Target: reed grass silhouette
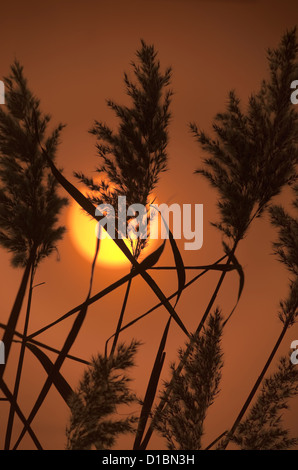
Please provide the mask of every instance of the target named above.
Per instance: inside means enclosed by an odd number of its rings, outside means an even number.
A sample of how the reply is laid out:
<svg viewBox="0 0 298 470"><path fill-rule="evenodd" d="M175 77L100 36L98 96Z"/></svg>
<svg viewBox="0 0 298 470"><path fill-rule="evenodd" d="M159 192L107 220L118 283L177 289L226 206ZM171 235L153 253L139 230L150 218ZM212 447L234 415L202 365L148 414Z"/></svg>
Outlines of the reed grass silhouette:
<svg viewBox="0 0 298 470"><path fill-rule="evenodd" d="M0 167L0 243L12 256L11 261L13 266L25 268L22 280L4 333L3 340L6 350L6 364L0 366L0 387L2 382L4 371L8 361L16 327L20 314L27 287L29 282L29 293L25 323L16 377L10 410L5 442L5 449L9 448L22 371L30 313L34 276L39 263L57 249L56 244L63 236L65 228L57 226L58 214L67 203L67 199L59 197L57 193L58 184L49 171L38 149L38 143L35 138L35 127L38 126L41 138L51 159L54 158L63 125L59 125L47 138L46 131L51 117L42 114L39 108L39 102L28 88L21 64L15 61L11 68L11 74L5 78L7 112L0 109L0 150L1 154ZM36 116L36 123L32 118L34 112Z"/></svg>
<svg viewBox="0 0 298 470"><path fill-rule="evenodd" d="M292 447L298 443L282 426L280 412L297 392L297 372L287 358L281 358L277 372L264 380L286 332L297 319L298 221L283 208L272 203L286 185L292 186L295 192L294 206L298 209L297 194L297 114L290 100L290 84L298 71L296 28L284 34L278 48L268 51L269 78L262 82L259 92L250 95L245 113L234 90L229 93L227 110L217 114L213 123L214 137L209 137L195 124L189 124L191 132L207 156L196 173L208 180L218 193L219 221L211 223L222 233L223 256L211 264L186 266L170 229L168 242L174 258L173 266L159 265L167 240L143 260L144 240L131 241L132 253L120 237L113 240L131 262L130 272L96 294L92 295L95 262L100 253L100 241L96 242L87 295L83 302L55 320L29 335L28 328L35 270L40 261L52 253L64 229L56 226L57 216L67 200L57 196L55 192L58 184L93 218L100 219L95 214L96 205L109 204L117 211L117 196L126 196L127 206L138 202L148 208L161 175L167 168L167 150L172 92L169 88L172 72L169 68L162 74L155 48L142 41L137 53L137 61L132 63L135 83L125 73L124 82L132 107L118 105L109 99L107 103L120 122L116 132L98 120L89 132L97 138L96 147L101 164L97 169L99 181L78 172L74 174L90 191L87 198L63 176L53 159L63 125L58 126L49 138L45 136L49 117L41 114L38 101L28 89L19 63L12 66L12 77L6 79L9 114L0 110L0 177L3 184L0 188L0 243L13 254L13 264L24 267L23 278L7 324L1 324L8 356L13 343L22 344L13 394L4 381L4 367L0 366L0 387L11 406L4 448L10 448L15 412L21 420L23 428L12 448L16 450L28 431L37 449L43 448L30 426L53 385L70 408L70 418L67 428L67 449L111 449L121 434L130 433L134 436L133 449L146 449L154 431L161 435L169 449L190 450L202 449L205 419L209 409L218 395L223 361L221 342L225 327L231 320L244 288L244 270L236 255L237 249L254 221L268 211L273 225L279 229L279 239L273 245L275 254L288 270L291 276L288 297L280 303L279 319L282 323L282 330L264 367L233 425L205 448L225 449L231 441L243 449L280 449ZM126 290L115 332L106 341L103 351L89 361L69 354L88 313L88 307L126 284ZM132 390L127 372L133 365L140 343L134 339L128 346L120 342L120 334L153 312L162 305L168 315L154 359L144 399L139 401ZM187 287L213 271L219 271L219 280L194 332L190 333L175 309ZM27 418L18 404L19 390L26 347L46 370L47 378ZM158 303L126 324L124 320L128 299L134 287L133 279L140 275L158 298ZM165 362L168 335L173 319L186 336L185 346L178 351L178 363L171 366L169 381L161 388L160 383ZM233 310L224 317L215 303L227 275L235 270L239 277L237 300ZM76 317L60 351L35 338L56 326L71 316ZM60 370L66 359L86 364L87 368L77 389L73 391ZM167 297L149 272L176 270L178 288ZM139 412L122 419L116 418L119 406L137 404ZM16 329L28 285L29 292L24 332ZM186 270L200 271L186 283ZM26 197L27 185L33 191L31 203ZM52 362L45 351L53 351L57 358Z"/></svg>
<svg viewBox="0 0 298 470"><path fill-rule="evenodd" d="M279 194L285 185L291 185L297 180L297 115L289 98L290 85L297 71L297 57L298 47L296 37L296 27L290 31L285 33L277 49L268 50L268 59L270 78L262 82L260 91L249 98L247 113L242 112L240 102L234 91L230 92L226 113L218 113L213 124L213 128L216 138L209 137L194 124L190 124L190 130L204 151L211 155L204 159L205 167L195 171L206 178L219 193L218 207L221 218L220 222L211 223L224 234L223 247L228 257L226 263L228 267L232 260L234 265L238 266L241 285L238 296L239 301L244 282L242 269L234 255L239 243L244 237L253 221L261 216L268 207L273 197ZM181 373L187 362L192 344L191 342L182 356L173 376L172 383L168 384L166 393L161 400L156 412L160 414L169 403L171 391L174 381ZM199 336L211 311L227 272L223 271L193 338ZM153 431L153 423L149 428L141 445L143 449L147 447ZM224 326L230 318L233 310L224 323Z"/></svg>

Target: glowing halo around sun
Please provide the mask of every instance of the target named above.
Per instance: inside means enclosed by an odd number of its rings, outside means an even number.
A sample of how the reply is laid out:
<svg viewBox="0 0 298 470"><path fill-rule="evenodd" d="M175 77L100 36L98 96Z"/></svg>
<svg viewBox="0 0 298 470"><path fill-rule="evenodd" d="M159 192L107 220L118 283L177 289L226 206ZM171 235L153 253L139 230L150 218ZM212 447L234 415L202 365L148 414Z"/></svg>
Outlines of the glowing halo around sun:
<svg viewBox="0 0 298 470"><path fill-rule="evenodd" d="M73 202L69 209L69 228L70 237L77 251L88 261L92 262L95 253L96 241L96 231L97 221L86 214L77 203ZM105 231L105 238L101 239L100 248L97 260L97 264L105 265L106 267L117 268L129 267L131 263L116 244L112 238ZM149 254L157 240L150 240L142 253L145 256ZM124 239L125 242L131 252L130 240ZM154 222L152 223L158 223L158 221Z"/></svg>

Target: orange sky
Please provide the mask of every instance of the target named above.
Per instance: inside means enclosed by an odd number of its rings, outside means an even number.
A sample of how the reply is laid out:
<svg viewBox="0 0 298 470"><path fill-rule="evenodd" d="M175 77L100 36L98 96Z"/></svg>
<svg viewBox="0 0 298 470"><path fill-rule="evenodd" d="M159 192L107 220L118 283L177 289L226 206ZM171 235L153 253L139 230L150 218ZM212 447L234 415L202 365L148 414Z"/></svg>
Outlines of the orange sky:
<svg viewBox="0 0 298 470"><path fill-rule="evenodd" d="M200 164L201 151L190 135L187 125L192 120L208 132L214 114L224 109L228 91L234 87L244 102L266 76L266 47L276 47L284 31L294 26L296 1L220 0L145 0L26 1L15 0L1 7L0 26L0 76L6 75L15 57L23 64L30 87L41 100L42 109L53 116L53 124L60 122L67 124L57 156L58 165L64 168L64 175L77 185L72 175L73 169L90 175L97 164L95 141L87 132L95 119L116 125L114 115L106 108L105 99L110 98L121 103L125 102L123 71L128 71L141 37L156 46L162 66L173 66L173 118L170 126L169 171L162 176L156 192L159 202L204 203L204 247L196 252L183 252L183 244L179 243L186 264L208 264L222 255L220 234L208 224L216 219L216 194L201 177L192 173ZM277 314L279 301L287 292L288 274L272 255L271 242L276 235L266 219L256 221L239 248L237 256L245 270L246 280L244 292L236 313L224 332L225 365L220 396L210 410L206 424L206 444L231 425L266 359L281 329ZM57 318L84 300L88 288L90 263L79 254L72 241L67 209L62 218L69 231L59 246L60 262L53 256L40 266L35 281L47 283L35 290L29 331L34 331ZM86 359L103 350L105 339L114 331L125 289L123 287L92 306L72 353ZM134 337L145 342L137 358L137 368L133 373L138 394L142 396L153 360L168 313L160 309L123 335L123 339ZM63 401L53 388L32 426L46 449L63 448L65 443L65 429L68 413ZM176 309L190 331L195 329L218 279L218 274L208 274L201 282L195 284L184 292ZM21 278L21 271L10 267L8 255L1 249L1 322L6 321ZM23 411L28 414L46 376L27 352L20 401ZM134 279L133 293L128 302L126 319L133 319L158 301L142 279ZM225 314L229 313L236 299L238 286L237 274L231 273L226 279L218 301ZM95 276L93 294L126 273L126 269L110 269L98 267ZM72 323L70 319L39 338L59 349ZM176 349L185 342L176 325L172 325L167 346L166 372L170 361L175 359ZM177 283L174 273L153 273L165 294L175 292ZM67 362L61 370L74 388L84 369L79 365ZM298 404L296 399L284 421L297 434L297 416ZM288 353L291 341L298 338L296 325L287 334L279 353ZM0 417L0 445L3 437L7 417L1 404ZM171 254L168 248L160 264L173 263ZM151 448L162 448L161 440L155 436L150 443ZM32 448L31 438L25 437L21 448ZM127 438L118 445L131 449L131 440ZM287 203L287 194L280 199ZM17 329L23 329L21 320Z"/></svg>

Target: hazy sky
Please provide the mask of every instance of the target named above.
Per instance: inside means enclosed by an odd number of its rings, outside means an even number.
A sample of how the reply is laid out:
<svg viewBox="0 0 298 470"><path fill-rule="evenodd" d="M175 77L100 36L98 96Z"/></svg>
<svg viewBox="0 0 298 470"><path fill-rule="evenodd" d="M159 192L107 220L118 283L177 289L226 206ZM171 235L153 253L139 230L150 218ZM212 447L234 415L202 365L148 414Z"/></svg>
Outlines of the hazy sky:
<svg viewBox="0 0 298 470"><path fill-rule="evenodd" d="M235 89L245 106L250 93L257 90L261 80L267 76L266 48L277 46L282 34L294 26L297 13L297 1L219 0L146 0L25 1L17 0L1 5L0 28L0 77L7 75L15 57L22 63L31 88L40 99L42 110L52 115L52 124L67 123L57 157L58 167L63 167L65 176L77 184L71 172L80 170L91 175L98 163L94 138L87 132L95 119L105 121L113 127L117 122L105 103L107 97L123 104L127 102L123 81L123 71L130 71L130 64L142 38L156 47L162 67L173 66L172 87L174 91L169 148L169 171L162 176L156 192L159 202L200 203L204 205L204 247L196 252L183 252L184 264L207 264L222 256L221 236L208 222L216 220L216 194L194 170L199 167L203 155L190 134L187 123L194 121L206 131L210 130L213 116L224 109L229 89ZM224 332L225 365L220 397L210 411L206 424L206 444L231 425L268 355L281 329L277 314L279 301L287 294L288 274L272 255L271 243L277 236L265 218L256 222L240 245L237 256L245 271L246 279L244 292L236 313ZM67 225L68 233L59 245L60 262L53 256L42 264L37 274L36 282L46 282L34 294L30 331L34 331L52 321L84 300L88 288L90 264L77 250L72 238L72 228L68 208L61 219ZM72 353L86 359L103 350L105 339L114 331L126 286L92 306ZM123 335L123 339L134 337L144 342L133 374L138 392L142 397L168 313L160 309ZM68 411L54 388L32 424L45 448L64 448ZM185 291L176 310L191 331L196 328L218 279L218 274L208 274L206 278ZM1 322L6 321L21 278L21 271L10 267L8 255L1 249ZM25 414L29 412L45 377L43 371L27 352L20 401ZM140 278L132 282L133 293L128 302L126 320L134 318L156 303L157 299ZM236 301L238 285L237 275L230 273L217 300L226 316ZM127 269L107 269L99 266L96 270L93 293L98 291L126 273ZM40 340L59 348L72 324L72 318L41 336ZM167 350L165 373L184 339L176 325L172 325ZM175 274L153 273L166 295L175 292L177 284ZM68 361L61 370L74 388L84 368ZM286 418L287 425L297 433L297 416L298 404L296 400ZM298 338L296 325L287 333L280 352L288 352L291 341ZM6 414L1 404L0 419L0 437L6 422ZM166 265L174 262L168 248L160 263ZM151 442L151 448L159 448L161 441L156 436ZM23 440L22 448L32 448L30 437ZM125 439L118 446L131 448L131 440ZM286 194L280 199L286 203L288 199ZM23 329L21 320L17 329Z"/></svg>

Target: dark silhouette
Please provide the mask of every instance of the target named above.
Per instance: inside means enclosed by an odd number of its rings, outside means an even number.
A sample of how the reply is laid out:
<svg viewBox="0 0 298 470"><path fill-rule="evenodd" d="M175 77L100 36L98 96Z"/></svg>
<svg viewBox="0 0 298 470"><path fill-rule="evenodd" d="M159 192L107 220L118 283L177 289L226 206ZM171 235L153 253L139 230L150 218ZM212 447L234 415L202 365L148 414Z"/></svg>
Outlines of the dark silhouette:
<svg viewBox="0 0 298 470"><path fill-rule="evenodd" d="M273 198L287 185L293 186L296 196L294 204L297 209L297 113L290 99L291 83L298 73L296 29L286 33L277 49L268 51L269 79L263 81L259 92L250 96L245 113L234 91L230 92L226 111L217 115L213 123L215 137L209 137L194 124L190 125L191 132L207 155L197 173L206 178L218 192L219 221L213 224L222 234L223 256L212 264L201 266L185 266L171 231L169 238L175 266L156 266L164 251L165 242L143 260L139 262L146 240L131 240L132 254L121 238L114 241L131 262L131 272L91 297L94 270L100 243L96 240L87 297L81 304L28 337L28 328L34 276L39 262L53 251L64 230L56 225L58 213L67 201L57 196L56 189L58 182L89 216L98 219L95 210L97 204L109 204L115 208L117 218L117 196L127 196L127 206L139 202L148 207L161 173L167 169L168 127L172 92L167 90L171 77L171 68L161 73L155 49L142 41L137 54L138 62L132 64L136 84L124 75L125 86L132 103L131 107L107 103L119 119L119 126L116 132L97 120L90 132L97 137L97 148L101 163L98 169L99 182L80 173L74 175L92 191L87 198L61 174L54 161L61 125L46 139L46 131L49 117L41 114L38 101L28 89L19 63L12 66L12 75L6 79L8 112L0 111L0 243L11 252L14 265L24 267L23 279L7 325L0 325L5 330L4 339L8 358L14 337L21 340L21 351L13 394L8 388L3 377L5 366L0 365L0 386L11 406L4 447L9 448L15 412L24 426L13 448L17 449L27 431L38 449L42 447L30 426L53 384L69 407L71 413L67 431L67 449L110 449L122 433L134 434L133 449L146 449L154 431L159 432L170 449L187 450L201 449L207 411L218 395L223 361L221 342L224 328L234 313L244 287L244 271L236 256L238 245L247 234L252 223L268 210L272 222L279 230L279 240L274 243L274 251L291 274L289 296L281 302L279 316L283 324L281 333L264 367L233 425L206 447L224 450L231 441L242 449L287 449L297 443L282 426L280 411L287 407L288 399L297 394L298 372L287 358L281 358L278 372L263 380L289 327L296 321L298 305L297 259L298 221L281 207L272 205ZM125 284L127 288L115 333L106 341L105 351L91 360L77 389L74 393L60 371L66 359L87 363L69 354L87 315L88 306ZM119 343L120 333L162 305L169 315L160 339L143 401L137 401L126 372L132 366L140 343L134 340L127 346ZM190 334L176 311L176 305L185 289L210 271L220 271L219 280L194 332ZM44 366L47 378L27 418L23 415L17 400L26 346ZM158 298L159 303L124 325L123 321L133 278L140 274ZM178 363L171 367L169 380L159 392L159 383L165 360L167 339L172 318L186 335L185 346L178 350ZM227 273L235 270L239 274L238 302L225 318L215 303ZM72 315L76 315L60 351L32 339ZM153 269L176 270L178 287L169 297L165 295L148 271ZM28 284L29 290L24 332L20 334L16 329ZM119 418L119 407L133 405L131 413ZM57 355L53 363L40 348L46 348ZM198 274L186 282L186 270L200 270ZM108 355L108 340L114 341ZM158 393L160 401L155 404Z"/></svg>
<svg viewBox="0 0 298 470"><path fill-rule="evenodd" d="M152 192L155 188L161 173L167 169L167 155L166 151L168 140L167 130L171 114L169 110L172 92L166 89L170 83L172 73L170 68L161 74L157 53L154 48L141 41L141 47L136 54L138 61L132 63L133 70L136 82L131 81L125 72L124 79L127 94L130 98L132 103L131 107L119 105L110 100L107 101L108 106L113 110L120 121L118 131L114 131L104 123L96 121L90 132L97 137L97 150L102 164L96 169L101 181L97 182L81 173L76 172L75 176L89 188L92 192L88 199L95 205L108 204L114 208L117 222L121 216L118 212L118 196L126 196L126 208L135 203L142 204L147 210L147 218L145 227L138 227L143 235L149 237L148 225L149 215L149 205L154 202ZM131 277L128 282L110 354L114 353L123 321L124 316L132 281ZM134 239L128 234L133 255L137 261L148 240L142 236ZM123 234L118 225L118 233ZM133 218L129 217L127 223Z"/></svg>
<svg viewBox="0 0 298 470"><path fill-rule="evenodd" d="M268 207L273 197L279 194L284 186L293 184L296 180L296 167L298 159L297 140L297 129L298 117L290 99L291 82L298 73L297 58L298 47L295 28L284 35L278 49L268 51L268 59L271 79L262 82L260 91L250 97L246 114L240 109L240 102L234 91L230 92L228 104L226 112L217 114L213 127L216 138L209 137L194 124L190 124L190 129L204 151L208 152L210 156L204 159L205 167L196 171L205 177L219 192L218 206L222 221L212 224L224 234L223 247L228 256L227 265L234 264L240 266L235 256L236 248L247 232L252 222L261 216ZM156 411L158 415L169 404L172 387L176 388L175 381L187 363L192 347L192 340L181 357L171 382ZM210 313L228 270L222 274L193 338L198 337ZM152 425L144 438L142 448L147 446L153 430ZM179 441L175 433L172 437ZM243 278L242 267L239 271ZM185 413L190 413L186 406ZM230 319L231 313L224 323ZM261 384L262 376L257 386ZM285 330L276 348L280 343ZM295 255L297 260L297 250Z"/></svg>
<svg viewBox="0 0 298 470"><path fill-rule="evenodd" d="M1 155L0 168L0 244L11 253L12 266L24 268L24 274L3 337L6 355L6 364L0 366L0 384L8 360L14 334L21 310L28 283L29 281L29 297L22 344L13 397L17 399L25 350L25 343L28 327L32 292L33 280L38 264L55 250L58 241L62 238L65 228L57 226L59 212L67 204L67 199L59 197L56 190L58 185L55 179L51 174L41 154L35 135L35 125L33 114L37 117L37 123L41 138L52 160L56 151L60 134L63 126L59 126L46 137L46 132L51 117L42 114L39 108L39 100L30 92L23 74L23 69L17 61L12 66L10 76L4 79L6 91L6 99L7 111L0 109L0 151ZM6 449L9 445L13 423L14 407L11 403L11 408L6 438Z"/></svg>

